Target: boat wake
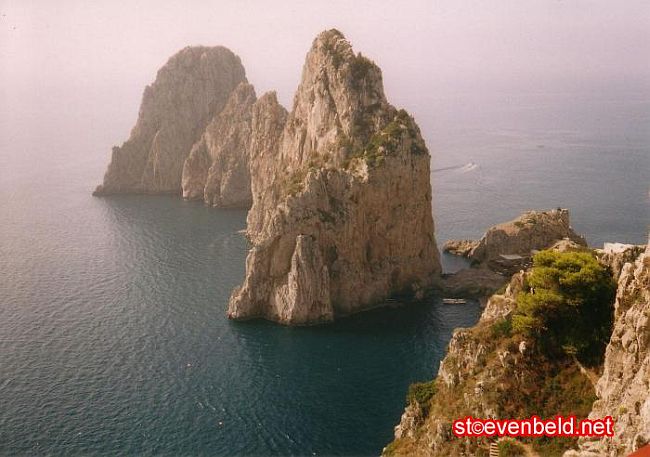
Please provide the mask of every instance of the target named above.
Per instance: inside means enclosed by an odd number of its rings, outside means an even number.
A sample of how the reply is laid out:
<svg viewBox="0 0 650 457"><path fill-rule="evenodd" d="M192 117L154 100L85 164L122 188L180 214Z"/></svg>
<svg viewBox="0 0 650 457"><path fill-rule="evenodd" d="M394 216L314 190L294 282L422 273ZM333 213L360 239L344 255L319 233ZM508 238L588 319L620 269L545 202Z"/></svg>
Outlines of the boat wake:
<svg viewBox="0 0 650 457"><path fill-rule="evenodd" d="M430 172L434 173L452 170L459 170L459 171L464 173L472 171L478 168L478 164L474 162L467 162L469 163L459 165L444 167L435 169Z"/></svg>

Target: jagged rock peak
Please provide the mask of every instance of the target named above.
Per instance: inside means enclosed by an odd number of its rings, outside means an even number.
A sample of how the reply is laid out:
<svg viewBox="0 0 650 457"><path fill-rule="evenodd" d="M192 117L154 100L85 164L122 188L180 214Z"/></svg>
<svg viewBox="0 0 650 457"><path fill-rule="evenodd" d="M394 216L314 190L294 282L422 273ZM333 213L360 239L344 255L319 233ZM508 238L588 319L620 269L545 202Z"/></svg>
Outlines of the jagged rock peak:
<svg viewBox="0 0 650 457"><path fill-rule="evenodd" d="M234 90L222 111L210 122L201 138L193 147L184 164L182 176L182 185L183 197L187 199L199 199L212 206L227 207L248 207L252 202L249 165L250 146L252 131L252 108L257 99L253 85L243 82Z"/></svg>
<svg viewBox="0 0 650 457"><path fill-rule="evenodd" d="M430 157L415 121L404 111L398 111L385 100L380 68L364 57L356 54L340 32L331 30L318 35L308 53L291 112L288 116L273 97L267 97L253 116L266 132L252 149L251 158L253 204L248 216L247 234L253 245L248 257L244 284L233 292L229 305L229 317L239 319L262 317L288 324L307 324L325 321L378 304L389 295L400 292L417 292L435 281L440 271L431 215Z"/></svg>
<svg viewBox="0 0 650 457"><path fill-rule="evenodd" d="M211 47L198 46L185 48L170 58L158 72L155 82L145 88L136 125L132 130L129 139L120 147L113 148L111 161L105 174L103 184L96 189L95 194L130 193L180 193L183 164L192 147L201 136L207 124L222 110L235 87L246 80L245 71L238 56L223 46Z"/></svg>
<svg viewBox="0 0 650 457"><path fill-rule="evenodd" d="M323 32L316 37L306 57L301 81L294 98L293 109L288 122L289 130L285 136L286 141L293 141L291 133L306 135L300 149L293 151L298 163L303 163L306 157L344 137L359 148L368 138L368 134L393 115L394 108L388 105L384 92L381 70L370 60L360 54L355 54L351 45L339 31L333 29ZM340 165L346 158L343 149L331 147L335 164Z"/></svg>

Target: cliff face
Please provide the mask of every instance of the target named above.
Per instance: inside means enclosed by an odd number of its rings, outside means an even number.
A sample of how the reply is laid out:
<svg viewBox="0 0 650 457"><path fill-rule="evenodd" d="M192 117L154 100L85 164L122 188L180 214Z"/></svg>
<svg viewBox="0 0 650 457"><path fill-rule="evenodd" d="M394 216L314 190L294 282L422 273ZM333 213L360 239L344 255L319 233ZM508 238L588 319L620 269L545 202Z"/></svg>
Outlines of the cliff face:
<svg viewBox="0 0 650 457"><path fill-rule="evenodd" d="M587 246L584 238L576 234L570 226L569 213L567 209L559 209L548 211L530 211L509 222L502 223L490 228L480 240L450 240L442 247L446 251L468 257L474 262L483 264L498 259L501 254L512 255L531 256L531 251L545 249L550 247L555 243L565 238L581 246Z"/></svg>
<svg viewBox="0 0 650 457"><path fill-rule="evenodd" d="M616 243L605 243L603 249L596 249L596 253L601 263L608 266L614 277L618 281L624 266L628 263L634 263L640 255L646 250L646 246L642 245L635 245Z"/></svg>
<svg viewBox="0 0 650 457"><path fill-rule="evenodd" d="M245 284L233 292L229 305L229 317L234 318L262 317L288 324L305 324L326 321L373 305L394 293L415 292L435 281L440 269L433 231L429 169L430 157L416 123L403 111L398 111L386 101L380 69L362 55L355 55L348 41L338 31L330 30L317 36L307 56L300 85L295 96L292 110L279 131L283 113L272 102L260 114L267 131L276 133L259 139L264 145L253 146L251 156L253 205L249 213L247 234L253 246L247 257Z"/></svg>
<svg viewBox="0 0 650 457"><path fill-rule="evenodd" d="M428 383L427 390L433 393L420 402L411 398L395 430L395 440L383 450L385 455L412 455L433 456L456 455L486 455L488 443L483 439L457 439L451 432L452 420L466 416L504 418L523 418L532 416L553 417L559 412L595 419L611 415L615 421L615 437L600 439L554 439L547 442L533 441L540 455L556 455L565 449L580 448L564 453L565 457L624 456L650 443L650 244L635 261L624 265L618 279L614 309L613 331L604 355L603 374L596 383L594 373L588 371L571 356L546 356L539 348L539 342L523 336L508 325L509 316L521 311L517 299L519 292L526 291L531 272L515 274L504 294L491 297L477 325L469 329L458 329L450 341L447 354L441 363L437 378ZM610 269L637 246L607 256L598 255ZM555 246L561 253L566 246Z"/></svg>
<svg viewBox="0 0 650 457"><path fill-rule="evenodd" d="M570 451L565 456L625 456L650 442L650 241L645 251L634 262L625 264L620 274L615 305L614 326L611 338L606 350L603 375L599 380L596 387L598 398L594 403L590 417L597 418L612 416L615 421L615 437L595 441L583 440L580 444L580 452Z"/></svg>
<svg viewBox="0 0 650 457"><path fill-rule="evenodd" d="M452 433L452 420L470 415L477 417L507 417L508 405L516 401L518 394L507 402L502 400L525 385L531 374L530 365L535 362L528 357L525 343L504 339L503 335L494 330L494 325L509 316L516 307L516 296L523 289L524 273L514 275L503 294L496 294L491 297L476 327L455 330L449 344L447 354L440 364L437 378L432 382L435 393L430 401L422 404L417 401L410 401L395 430L395 441L385 448L383 454L387 456L408 455L428 456L477 455L487 448L486 440L468 439L464 440L456 438Z"/></svg>
<svg viewBox="0 0 650 457"><path fill-rule="evenodd" d="M183 166L182 179L183 198L203 200L207 205L224 207L233 206L249 206L252 201L249 166L250 146L252 134L252 110L256 97L253 86L246 83L240 83L230 97L223 110L210 122L201 138L193 147Z"/></svg>
<svg viewBox="0 0 650 457"><path fill-rule="evenodd" d="M192 147L201 137L207 125L224 107L231 94L240 82L246 82L245 71L238 57L225 47L188 47L173 56L158 72L155 82L145 88L137 122L128 140L120 147L114 147L111 160L105 175L103 184L97 187L95 194L134 193L180 193L183 165Z"/></svg>
<svg viewBox="0 0 650 457"><path fill-rule="evenodd" d="M552 358L537 350L535 343L512 330L511 320L518 307L517 298L520 292L525 291L529 272L514 275L503 294L495 294L489 300L478 323L472 328L456 330L451 338L446 355L440 364L437 378L425 384L430 396L412 395L395 431L395 440L384 449L384 456L412 456L488 455L489 441L485 438L457 438L452 432L452 421L469 416L479 418L524 418L536 415L543 417L554 417L559 411L582 418L588 415L596 393L586 371L570 357ZM556 455L563 450L571 447L571 442L556 440L554 449L540 448L539 455Z"/></svg>

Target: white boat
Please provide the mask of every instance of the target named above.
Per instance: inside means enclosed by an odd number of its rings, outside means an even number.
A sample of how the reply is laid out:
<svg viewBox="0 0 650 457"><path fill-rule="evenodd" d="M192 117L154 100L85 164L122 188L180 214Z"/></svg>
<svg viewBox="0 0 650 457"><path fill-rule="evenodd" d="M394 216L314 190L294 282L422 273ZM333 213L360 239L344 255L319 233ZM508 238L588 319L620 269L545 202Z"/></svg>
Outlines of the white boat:
<svg viewBox="0 0 650 457"><path fill-rule="evenodd" d="M443 298L443 303L446 304L465 304L466 302L466 300L464 299L452 298Z"/></svg>

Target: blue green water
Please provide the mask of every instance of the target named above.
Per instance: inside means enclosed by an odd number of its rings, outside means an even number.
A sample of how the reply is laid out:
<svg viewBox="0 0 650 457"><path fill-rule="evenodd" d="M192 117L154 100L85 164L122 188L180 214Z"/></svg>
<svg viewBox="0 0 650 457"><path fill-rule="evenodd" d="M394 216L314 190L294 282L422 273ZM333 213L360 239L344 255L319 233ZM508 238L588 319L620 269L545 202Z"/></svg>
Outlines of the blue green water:
<svg viewBox="0 0 650 457"><path fill-rule="evenodd" d="M263 322L232 323L224 317L228 295L242 281L247 244L238 231L245 227L245 211L216 210L170 197L122 197L99 199L89 196L106 164L108 138L124 136L125 121L103 123L99 114L82 115L83 106L56 111L45 106L14 106L13 114L0 116L0 444L0 455L377 455L389 440L401 413L408 383L433 377L454 327L473 325L481 311L476 304L450 307L436 302L377 310L317 328L286 328ZM412 106L433 154L432 173L438 239L479 236L488 225L513 217L526 208L570 207L575 228L596 245L609 240L643 243L647 233L650 172L650 102L646 99L559 101L554 97L536 96L507 101L443 100ZM457 268L452 259L444 258L447 269Z"/></svg>
<svg viewBox="0 0 650 457"><path fill-rule="evenodd" d="M86 192L69 193L64 203L51 206L56 197L38 203L36 198L28 211L12 211L10 228L3 224L0 344L0 391L3 407L0 413L0 454L156 454L179 455L364 454L377 451L389 441L393 423L399 416L408 382L432 376L436 354L441 354L454 326L471 325L478 315L478 306L451 307L433 304L375 311L320 328L286 328L262 322L234 323L225 319L225 305L231 289L242 279L246 245L238 231L245 226L245 211L218 211L168 197L89 198Z"/></svg>

